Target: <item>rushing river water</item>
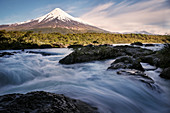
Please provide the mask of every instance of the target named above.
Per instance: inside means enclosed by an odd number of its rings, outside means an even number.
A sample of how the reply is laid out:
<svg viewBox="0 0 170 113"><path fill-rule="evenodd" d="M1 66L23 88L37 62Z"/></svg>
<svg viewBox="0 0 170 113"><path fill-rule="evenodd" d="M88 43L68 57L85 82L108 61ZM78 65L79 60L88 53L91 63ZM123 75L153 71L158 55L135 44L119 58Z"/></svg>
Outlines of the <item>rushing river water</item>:
<svg viewBox="0 0 170 113"><path fill-rule="evenodd" d="M170 80L166 80L159 77L160 71L162 69L150 70L144 72L151 77L160 88L161 89L161 93L155 90L149 88L143 83L130 78L127 76L116 75L116 71L107 71L107 69L114 60L114 59L84 63L75 64L71 65L62 65L58 63L59 60L71 52L73 50L65 49L59 49L55 48L53 49L33 49L30 51L39 51L54 54L49 56L44 56L40 54L22 52L8 57L0 57L0 95L12 93L26 93L32 91L37 91L41 90L45 91L52 92L59 94L64 94L67 96L84 101L98 108L99 111L103 113L170 113ZM145 69L153 69L156 68L145 63L141 63Z"/></svg>

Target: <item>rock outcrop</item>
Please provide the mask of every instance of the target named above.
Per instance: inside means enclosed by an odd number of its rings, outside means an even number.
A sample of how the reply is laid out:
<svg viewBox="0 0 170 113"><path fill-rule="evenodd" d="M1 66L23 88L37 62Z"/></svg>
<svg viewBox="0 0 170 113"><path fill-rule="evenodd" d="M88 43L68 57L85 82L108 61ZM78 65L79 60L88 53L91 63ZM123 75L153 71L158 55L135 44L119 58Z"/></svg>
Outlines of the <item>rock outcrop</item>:
<svg viewBox="0 0 170 113"><path fill-rule="evenodd" d="M131 43L131 45L143 46L144 45L140 42L133 42L135 43Z"/></svg>
<svg viewBox="0 0 170 113"><path fill-rule="evenodd" d="M159 86L155 84L154 80L148 76L143 72L138 70L132 69L125 69L117 71L118 76L119 75L122 75L131 77L131 79L142 82L143 83L150 89L155 91L159 93L163 92L162 91L162 90Z"/></svg>
<svg viewBox="0 0 170 113"><path fill-rule="evenodd" d="M97 113L97 110L89 105L79 100L71 99L61 94L47 93L49 92L39 91L35 91L37 92L33 92L25 94L10 94L2 96L0 96L0 113Z"/></svg>
<svg viewBox="0 0 170 113"><path fill-rule="evenodd" d="M170 79L170 67L169 67L167 68L166 68L161 72L160 77L168 79Z"/></svg>
<svg viewBox="0 0 170 113"><path fill-rule="evenodd" d="M0 57L2 57L8 55L14 55L14 53L6 52L2 52L1 54L0 52Z"/></svg>
<svg viewBox="0 0 170 113"><path fill-rule="evenodd" d="M144 71L143 67L142 66L139 61L139 60L132 58L134 57L126 56L122 56L124 57L117 58L111 65L108 69L121 69L119 68L126 69L135 69L139 70Z"/></svg>
<svg viewBox="0 0 170 113"><path fill-rule="evenodd" d="M97 60L101 60L106 59L115 58L119 56L125 55L125 53L120 51L118 50L120 49L116 49L112 47L83 47L85 48L81 48L77 49L73 52L64 58L59 61L59 63L64 64L72 64L76 63L87 62Z"/></svg>
<svg viewBox="0 0 170 113"><path fill-rule="evenodd" d="M111 46L96 46L94 47L86 47L77 49L73 52L64 58L59 61L59 63L64 64L71 64L85 62L93 61L98 60L102 60L107 59L116 58L120 56L124 56L127 55L135 57L143 56L148 55L153 53L153 51L145 49L139 48L140 47L123 46L109 47Z"/></svg>

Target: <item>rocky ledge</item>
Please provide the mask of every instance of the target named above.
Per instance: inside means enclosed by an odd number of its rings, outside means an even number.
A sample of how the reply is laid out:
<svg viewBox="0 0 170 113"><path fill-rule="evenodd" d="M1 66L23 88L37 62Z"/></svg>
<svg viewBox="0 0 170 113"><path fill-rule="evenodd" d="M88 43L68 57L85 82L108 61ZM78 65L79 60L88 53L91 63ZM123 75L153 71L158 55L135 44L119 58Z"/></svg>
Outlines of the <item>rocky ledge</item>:
<svg viewBox="0 0 170 113"><path fill-rule="evenodd" d="M110 69L120 69L118 68L127 69L136 69L141 71L145 71L144 70L141 65L140 62L148 63L151 65L158 67L163 68L163 70L160 76L161 77L168 79L169 79L169 74L167 70L169 70L170 64L170 44L166 44L164 48L162 50L158 51L154 51L138 47L128 46L114 46L116 47L110 46L99 46L87 47L79 48L75 49L72 53L67 56L59 61L59 63L64 64L71 64L85 62L93 61L97 60L112 59L117 58L115 62L113 62L109 68Z"/></svg>
<svg viewBox="0 0 170 113"><path fill-rule="evenodd" d="M117 46L113 47L107 46L95 46L93 47L85 47L76 49L76 50L64 58L59 61L59 63L64 64L72 64L76 63L87 62L97 60L102 60L107 59L116 58L120 56L130 55L131 56L135 57L149 55L153 53L153 51L147 49L143 49L139 47L125 46Z"/></svg>
<svg viewBox="0 0 170 113"><path fill-rule="evenodd" d="M148 76L148 75L141 71L133 69L120 69L122 70L118 70L117 73L118 75L127 76L131 78L133 80L141 82L146 85L149 89L153 90L159 93L163 92L163 91L159 86L155 84L154 80Z"/></svg>
<svg viewBox="0 0 170 113"><path fill-rule="evenodd" d="M139 70L144 71L143 67L142 66L139 61L139 60L136 59L130 56L122 56L124 57L117 58L111 65L108 69L121 69L119 68L126 69L135 69Z"/></svg>
<svg viewBox="0 0 170 113"><path fill-rule="evenodd" d="M96 109L97 108L92 107L89 105L79 100L71 99L61 94L57 94L41 91L35 91L37 92L32 92L25 94L10 94L2 96L0 96L0 113L98 113Z"/></svg>

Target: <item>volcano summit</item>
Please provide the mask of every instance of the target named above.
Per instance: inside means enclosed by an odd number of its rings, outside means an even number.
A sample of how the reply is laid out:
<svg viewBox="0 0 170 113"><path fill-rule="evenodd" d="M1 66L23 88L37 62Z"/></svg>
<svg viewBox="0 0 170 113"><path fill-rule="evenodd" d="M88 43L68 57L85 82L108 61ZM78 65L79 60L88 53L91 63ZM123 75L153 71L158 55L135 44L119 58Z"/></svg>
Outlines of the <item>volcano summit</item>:
<svg viewBox="0 0 170 113"><path fill-rule="evenodd" d="M47 14L38 18L30 20L23 22L12 24L4 25L0 25L0 30L31 30L35 31L58 32L58 30L70 30L80 32L107 32L103 30L94 26L90 25L83 21L68 14L61 9L60 8L56 8Z"/></svg>

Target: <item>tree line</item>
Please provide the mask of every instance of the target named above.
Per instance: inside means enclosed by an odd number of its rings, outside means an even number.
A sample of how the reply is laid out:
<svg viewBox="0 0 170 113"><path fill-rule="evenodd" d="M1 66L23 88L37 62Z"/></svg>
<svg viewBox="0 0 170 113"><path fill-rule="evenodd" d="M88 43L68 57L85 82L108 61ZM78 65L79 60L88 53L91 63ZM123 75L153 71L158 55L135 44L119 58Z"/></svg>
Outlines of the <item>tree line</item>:
<svg viewBox="0 0 170 113"><path fill-rule="evenodd" d="M156 35L136 34L121 34L101 33L75 33L71 34L71 33L66 34L56 33L57 32L51 33L40 33L42 32L35 33L32 31L12 31L0 30L0 49L13 49L30 48L34 48L38 47L42 45L51 45L52 47L56 47L60 44L66 46L71 45L75 45L79 44L83 45L94 44L107 44L126 43L140 42L145 43L170 43L170 35Z"/></svg>

